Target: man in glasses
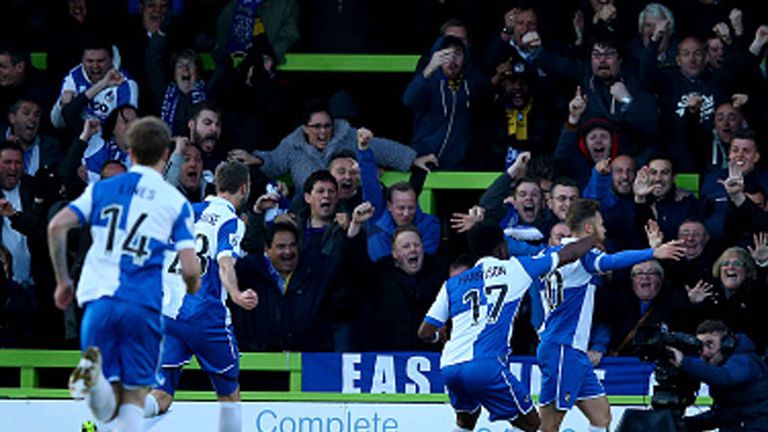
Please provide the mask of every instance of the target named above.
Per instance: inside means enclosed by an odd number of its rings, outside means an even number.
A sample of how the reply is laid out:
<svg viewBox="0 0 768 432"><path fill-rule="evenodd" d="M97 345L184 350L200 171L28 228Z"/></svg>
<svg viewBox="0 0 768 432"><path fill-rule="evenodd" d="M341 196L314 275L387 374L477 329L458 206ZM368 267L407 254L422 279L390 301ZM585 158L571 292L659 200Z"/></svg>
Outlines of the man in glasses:
<svg viewBox="0 0 768 432"><path fill-rule="evenodd" d="M564 222L566 217L567 212L571 204L580 197L580 193L579 188L574 181L566 177L561 177L554 179L549 191L546 201L547 210L544 211L542 223L542 232L549 233L554 225Z"/></svg>
<svg viewBox="0 0 768 432"><path fill-rule="evenodd" d="M529 44L535 47L534 58L535 64L560 82L564 89L580 86L587 102L579 122L584 123L594 118L607 119L616 130L619 136L619 153L626 154L635 157L648 148L658 134L658 119L656 102L652 94L644 89L636 72L637 68L630 62L624 61L622 44L608 37L596 39L589 50L589 57L587 61L558 56L544 47L537 32L530 32L524 37Z"/></svg>
<svg viewBox="0 0 768 432"><path fill-rule="evenodd" d="M639 325L666 323L674 330L681 330L680 322L684 320L686 315L682 310L685 306L685 299L681 291L665 285L665 273L660 263L656 260L649 260L633 265L631 272L631 291L626 290L621 294L614 290L606 296L606 300L610 299L610 306L603 309L603 317L610 326L611 332L609 347L609 354L614 355L632 356L634 347L632 341Z"/></svg>

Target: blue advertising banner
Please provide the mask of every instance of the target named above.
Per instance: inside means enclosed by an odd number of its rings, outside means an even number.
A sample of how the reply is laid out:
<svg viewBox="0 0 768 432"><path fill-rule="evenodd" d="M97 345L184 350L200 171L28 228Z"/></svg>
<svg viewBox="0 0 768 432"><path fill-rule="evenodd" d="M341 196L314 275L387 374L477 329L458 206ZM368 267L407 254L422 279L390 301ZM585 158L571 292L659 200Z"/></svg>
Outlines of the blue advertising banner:
<svg viewBox="0 0 768 432"><path fill-rule="evenodd" d="M302 353L302 390L306 392L364 393L444 393L444 388L439 365L440 353L418 352L395 352L391 353ZM609 395L638 396L646 396L650 394L650 378L654 365L629 357L613 357L604 359L595 370ZM531 394L538 394L541 380L540 372L534 357L513 357L510 366L511 370L529 390Z"/></svg>

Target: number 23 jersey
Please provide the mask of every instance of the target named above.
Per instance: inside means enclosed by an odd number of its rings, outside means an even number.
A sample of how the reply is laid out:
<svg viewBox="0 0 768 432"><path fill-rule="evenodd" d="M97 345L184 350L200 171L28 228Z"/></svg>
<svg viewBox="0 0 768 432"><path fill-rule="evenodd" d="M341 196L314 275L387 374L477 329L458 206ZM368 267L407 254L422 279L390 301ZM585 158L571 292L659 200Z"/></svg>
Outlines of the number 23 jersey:
<svg viewBox="0 0 768 432"><path fill-rule="evenodd" d="M231 318L226 302L228 294L220 279L218 259L225 256L229 256L236 260L242 255L241 244L245 231L245 225L238 217L234 206L228 201L220 197L208 196L203 203L194 204L195 221L194 225L196 254L201 267L201 288L195 295L186 295L186 288L181 277L177 254L169 254L166 258L166 267L163 280L164 285L163 314L171 318L198 320L204 317L229 325Z"/></svg>

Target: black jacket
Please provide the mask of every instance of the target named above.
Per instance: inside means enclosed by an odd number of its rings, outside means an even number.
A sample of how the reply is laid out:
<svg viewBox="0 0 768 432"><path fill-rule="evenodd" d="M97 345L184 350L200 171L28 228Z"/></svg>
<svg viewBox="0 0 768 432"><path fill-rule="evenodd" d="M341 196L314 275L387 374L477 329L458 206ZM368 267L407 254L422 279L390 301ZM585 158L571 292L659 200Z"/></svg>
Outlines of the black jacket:
<svg viewBox="0 0 768 432"><path fill-rule="evenodd" d="M300 258L298 265L291 278L285 294L281 293L266 264L266 257L260 253L253 253L237 261L236 271L241 291L252 287L257 292L260 303L254 310L248 311L232 305L233 323L241 351L332 351L331 312L328 295L335 272L327 266L327 262L322 255L317 255L311 260Z"/></svg>

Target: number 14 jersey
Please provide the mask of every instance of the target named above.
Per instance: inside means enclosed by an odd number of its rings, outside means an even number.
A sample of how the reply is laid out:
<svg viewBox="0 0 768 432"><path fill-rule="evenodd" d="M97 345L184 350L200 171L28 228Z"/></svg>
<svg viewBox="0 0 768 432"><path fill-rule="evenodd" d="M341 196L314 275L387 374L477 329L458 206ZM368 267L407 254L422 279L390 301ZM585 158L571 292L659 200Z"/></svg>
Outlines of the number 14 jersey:
<svg viewBox="0 0 768 432"><path fill-rule="evenodd" d="M93 241L85 260L77 291L77 298L80 305L105 296L144 306L160 312L162 299L162 274L165 251L172 246L177 250L193 248L193 213L189 202L154 169L144 166L133 166L128 173L91 184L79 198L68 205L83 225L90 223L90 230Z"/></svg>

